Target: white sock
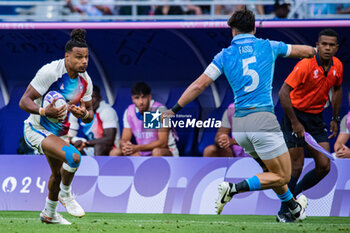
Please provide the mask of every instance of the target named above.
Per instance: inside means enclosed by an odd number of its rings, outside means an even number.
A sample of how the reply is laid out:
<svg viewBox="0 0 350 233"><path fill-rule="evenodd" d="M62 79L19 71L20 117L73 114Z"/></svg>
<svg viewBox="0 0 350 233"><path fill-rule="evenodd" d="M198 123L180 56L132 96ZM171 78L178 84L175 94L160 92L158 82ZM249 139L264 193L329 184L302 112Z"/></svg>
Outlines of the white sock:
<svg viewBox="0 0 350 233"><path fill-rule="evenodd" d="M50 216L54 214L57 210L58 201L54 201L50 200L47 196L45 206L45 212L50 215Z"/></svg>
<svg viewBox="0 0 350 233"><path fill-rule="evenodd" d="M69 196L70 196L71 192L71 185L67 186L68 185L64 185L61 181L60 186L60 191L61 189L60 196L64 197Z"/></svg>

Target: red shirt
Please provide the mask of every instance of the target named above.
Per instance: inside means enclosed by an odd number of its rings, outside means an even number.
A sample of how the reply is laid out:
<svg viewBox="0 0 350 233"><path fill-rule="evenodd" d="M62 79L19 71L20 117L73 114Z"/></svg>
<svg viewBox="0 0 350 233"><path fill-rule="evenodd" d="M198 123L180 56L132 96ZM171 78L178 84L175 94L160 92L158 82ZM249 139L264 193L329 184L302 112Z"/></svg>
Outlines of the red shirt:
<svg viewBox="0 0 350 233"><path fill-rule="evenodd" d="M310 59L304 59L297 63L293 70L284 82L294 89L290 92L290 96L293 107L301 111L314 114L317 114L322 112L329 97L329 92L332 87L341 85L343 77L343 66L341 61L337 58L333 57L330 65L327 71L325 71L319 60L318 54Z"/></svg>

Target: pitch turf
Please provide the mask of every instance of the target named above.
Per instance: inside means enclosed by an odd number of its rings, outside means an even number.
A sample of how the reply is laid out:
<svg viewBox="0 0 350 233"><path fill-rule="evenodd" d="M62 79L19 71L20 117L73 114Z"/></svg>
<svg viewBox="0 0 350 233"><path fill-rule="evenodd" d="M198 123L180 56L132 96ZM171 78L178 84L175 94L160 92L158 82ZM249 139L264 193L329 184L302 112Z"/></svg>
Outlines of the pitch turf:
<svg viewBox="0 0 350 233"><path fill-rule="evenodd" d="M83 233L90 232L162 232L166 233L175 232L188 232L192 233L199 232L201 233L206 232L235 232L240 232L251 233L264 232L269 233L276 232L280 233L291 232L300 232L304 233L319 232L350 232L350 219L347 217L310 217L302 223L290 223L286 224L280 223L275 223L275 216L248 216L226 215L217 216L215 215L191 215L169 214L122 214L100 213L89 213L84 217L79 219L68 215L67 213L62 213L65 218L73 223L71 226L55 225L42 224L39 219L39 212L3 211L0 214L0 233L11 232L25 233L29 232L38 233L42 233L52 232L56 233L79 232Z"/></svg>

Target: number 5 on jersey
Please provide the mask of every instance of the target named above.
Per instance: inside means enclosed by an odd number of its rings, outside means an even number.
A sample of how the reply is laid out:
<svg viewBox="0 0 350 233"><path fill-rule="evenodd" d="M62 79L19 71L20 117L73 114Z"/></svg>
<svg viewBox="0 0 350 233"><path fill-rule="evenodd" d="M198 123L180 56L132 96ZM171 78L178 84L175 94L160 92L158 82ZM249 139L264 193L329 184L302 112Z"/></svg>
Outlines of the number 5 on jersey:
<svg viewBox="0 0 350 233"><path fill-rule="evenodd" d="M243 76L249 76L252 78L252 82L251 85L243 87L245 92L250 92L255 90L259 84L259 77L258 73L254 70L253 69L249 69L249 64L254 63L256 62L256 58L257 57L253 56L242 60L243 72Z"/></svg>

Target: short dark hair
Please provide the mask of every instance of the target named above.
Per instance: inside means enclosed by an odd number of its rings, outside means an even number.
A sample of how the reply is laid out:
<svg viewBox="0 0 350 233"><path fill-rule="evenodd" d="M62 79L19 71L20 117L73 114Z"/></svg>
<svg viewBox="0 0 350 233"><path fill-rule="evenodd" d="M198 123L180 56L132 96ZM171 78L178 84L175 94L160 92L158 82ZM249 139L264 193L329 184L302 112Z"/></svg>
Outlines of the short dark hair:
<svg viewBox="0 0 350 233"><path fill-rule="evenodd" d="M93 85L93 91L97 96L101 97L101 94L100 89L97 85Z"/></svg>
<svg viewBox="0 0 350 233"><path fill-rule="evenodd" d="M70 52L75 47L86 48L88 47L85 39L86 31L87 30L81 29L74 29L71 33L70 35L71 39L66 43L65 48L65 52Z"/></svg>
<svg viewBox="0 0 350 233"><path fill-rule="evenodd" d="M254 31L255 25L255 16L253 12L249 10L241 10L233 13L233 14L229 19L227 23L231 28L231 29L235 29L234 28L243 33L249 33L253 31Z"/></svg>
<svg viewBox="0 0 350 233"><path fill-rule="evenodd" d="M328 28L323 30L319 33L318 38L319 40L321 36L325 36L336 37L338 42L339 38L339 34L334 30L330 28Z"/></svg>
<svg viewBox="0 0 350 233"><path fill-rule="evenodd" d="M137 83L132 87L131 92L132 95L141 95L139 94L147 95L151 94L151 88L144 82L139 82Z"/></svg>

